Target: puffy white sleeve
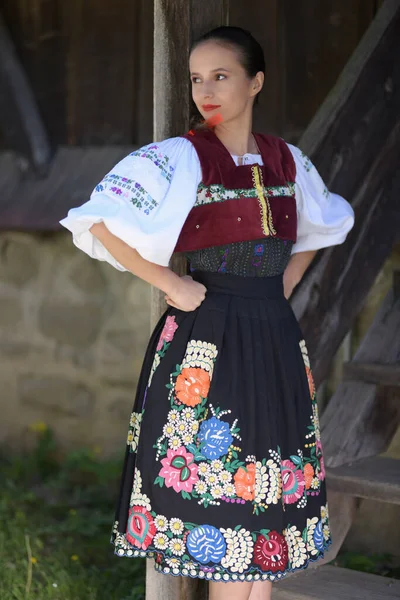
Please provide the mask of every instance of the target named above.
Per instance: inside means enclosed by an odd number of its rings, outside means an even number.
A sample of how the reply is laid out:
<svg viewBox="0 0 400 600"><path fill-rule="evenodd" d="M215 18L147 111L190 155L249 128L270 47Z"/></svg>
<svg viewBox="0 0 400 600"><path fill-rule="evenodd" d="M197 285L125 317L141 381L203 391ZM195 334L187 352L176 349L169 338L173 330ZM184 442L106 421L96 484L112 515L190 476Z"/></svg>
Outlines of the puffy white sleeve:
<svg viewBox="0 0 400 600"><path fill-rule="evenodd" d="M125 157L100 181L91 194L89 200L77 208L70 209L66 217L58 221L72 233L73 244L93 258L107 262L120 271L127 271L125 267L118 262L89 230L94 223L103 222L110 232L138 251L143 258L160 265L167 266L187 216L196 200L197 185L201 180L201 168L197 153L190 141L183 137L172 137L159 142L150 143L136 150Z"/></svg>
<svg viewBox="0 0 400 600"><path fill-rule="evenodd" d="M330 192L312 162L298 147L287 144L295 161L296 169L295 191L297 210L297 240L292 249L292 254L308 250L314 250L343 243L354 224L354 212L352 206L340 195Z"/></svg>

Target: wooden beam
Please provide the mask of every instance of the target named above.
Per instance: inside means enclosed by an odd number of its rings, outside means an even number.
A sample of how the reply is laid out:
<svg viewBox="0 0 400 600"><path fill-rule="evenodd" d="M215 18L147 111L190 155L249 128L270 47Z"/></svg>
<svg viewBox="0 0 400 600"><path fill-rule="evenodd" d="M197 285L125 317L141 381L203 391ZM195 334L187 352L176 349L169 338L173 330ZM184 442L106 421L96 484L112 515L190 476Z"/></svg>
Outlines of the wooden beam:
<svg viewBox="0 0 400 600"><path fill-rule="evenodd" d="M65 231L58 221L67 214L70 208L80 205L87 201L94 187L115 164L135 148L131 146L115 146L71 147L59 146L49 167L47 177L39 178L26 175L21 177L20 167L13 152L0 153L0 216L0 230L22 230L28 232L44 232Z"/></svg>
<svg viewBox="0 0 400 600"><path fill-rule="evenodd" d="M344 244L321 251L294 293L291 303L309 347L315 381L318 386L326 376L333 357L359 311L370 288L397 238L400 227L400 212L397 207L400 190L400 175L396 158L400 155L400 62L394 58L400 53L400 0L386 0L343 72L337 83L323 104L298 144L313 160L330 189L341 194L352 203L356 217L355 225Z"/></svg>
<svg viewBox="0 0 400 600"><path fill-rule="evenodd" d="M400 504L400 459L383 456L375 456L339 466L334 468L327 468L326 472L327 480L327 485L332 489L350 495L383 502L388 502L396 504Z"/></svg>
<svg viewBox="0 0 400 600"><path fill-rule="evenodd" d="M326 466L335 467L358 459L371 457L386 450L397 429L400 416L400 406L397 387L387 387L377 388L376 384L349 380L341 382L328 403L320 418L321 437L324 449ZM368 363L379 362L392 365L398 358L400 351L400 299L395 299L394 290L391 289L379 309L371 326L359 346L354 356L354 362Z"/></svg>
<svg viewBox="0 0 400 600"><path fill-rule="evenodd" d="M37 173L43 176L47 173L51 156L50 144L31 89L22 67L15 52L14 46L0 13L0 126L9 146L23 157L30 163Z"/></svg>
<svg viewBox="0 0 400 600"><path fill-rule="evenodd" d="M368 383L372 383L383 386L400 386L400 363L392 364L384 364L368 362L354 361L344 363L343 368L343 380L362 381Z"/></svg>
<svg viewBox="0 0 400 600"><path fill-rule="evenodd" d="M154 0L154 119L153 140L158 141L184 133L189 129L190 83L188 63L191 40L206 31L227 22L228 12L228 0L216 0L212 3L198 2L194 0ZM206 582L201 580L162 574L155 571L153 559L146 559L146 600L206 600L208 587ZM151 291L151 330L167 307L163 293L157 288L153 287ZM177 255L172 257L170 268L181 275L187 271L187 262L184 257Z"/></svg>
<svg viewBox="0 0 400 600"><path fill-rule="evenodd" d="M373 63L381 59L378 55L382 54L382 43L385 43L386 36L391 33L396 37L398 30L398 24L400 5L400 0L385 0L384 4L380 9L348 62L339 77L335 85L318 110L301 138L301 143L303 150L311 155L316 156L321 147L325 145L324 141L337 121L341 117L353 95L362 96L361 90L355 90L355 85L361 83L365 77L370 75L364 71ZM382 56L383 62L393 62L393 67L397 55ZM368 97L364 100L368 104ZM375 86L376 82L370 82Z"/></svg>
<svg viewBox="0 0 400 600"><path fill-rule="evenodd" d="M273 591L273 600L397 600L400 596L400 581L396 579L341 567L328 565L312 570L306 569L304 573L300 573L295 576L280 582Z"/></svg>

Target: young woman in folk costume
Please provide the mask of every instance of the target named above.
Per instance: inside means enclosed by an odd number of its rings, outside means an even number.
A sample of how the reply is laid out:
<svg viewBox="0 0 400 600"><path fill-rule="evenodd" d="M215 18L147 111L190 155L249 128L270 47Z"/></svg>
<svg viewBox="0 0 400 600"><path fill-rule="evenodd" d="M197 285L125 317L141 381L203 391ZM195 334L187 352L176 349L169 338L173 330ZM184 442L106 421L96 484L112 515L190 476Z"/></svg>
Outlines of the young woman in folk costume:
<svg viewBox="0 0 400 600"><path fill-rule="evenodd" d="M183 135L148 144L126 156L98 184L86 204L70 210L61 223L72 232L75 245L95 259L106 261L121 271L129 271L162 290L169 305L152 332L144 358L130 421L119 499L111 541L119 557L155 557L155 567L160 573L209 580L210 600L268 600L273 583L321 558L332 541L329 520L316 394L305 341L288 299L319 248L343 243L354 222L354 212L346 200L328 190L308 156L279 137L252 132L253 105L263 85L265 65L262 48L248 31L235 27L220 27L199 38L191 49L189 66L193 100L203 123ZM172 252L183 252L190 262L190 275L180 277L168 268Z"/></svg>

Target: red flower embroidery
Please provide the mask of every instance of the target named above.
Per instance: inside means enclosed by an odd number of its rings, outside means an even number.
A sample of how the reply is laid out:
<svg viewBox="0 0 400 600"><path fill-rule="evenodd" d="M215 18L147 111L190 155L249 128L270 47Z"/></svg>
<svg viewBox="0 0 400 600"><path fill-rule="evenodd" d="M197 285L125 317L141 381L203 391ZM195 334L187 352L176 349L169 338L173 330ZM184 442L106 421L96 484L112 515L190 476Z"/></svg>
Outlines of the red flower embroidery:
<svg viewBox="0 0 400 600"><path fill-rule="evenodd" d="M272 531L268 534L268 538L263 535L258 536L254 546L254 552L253 559L254 563L259 565L264 570L269 570L274 572L279 571L284 571L288 562L288 547L285 538L276 531Z"/></svg>
<svg viewBox="0 0 400 600"><path fill-rule="evenodd" d="M288 504L294 503L304 495L305 480L303 471L295 466L293 462L287 459L281 461L281 467L283 491L283 501Z"/></svg>
<svg viewBox="0 0 400 600"><path fill-rule="evenodd" d="M144 507L135 505L129 510L129 514L127 526L126 537L129 543L143 550L147 548L151 542L156 532L156 528L152 516Z"/></svg>

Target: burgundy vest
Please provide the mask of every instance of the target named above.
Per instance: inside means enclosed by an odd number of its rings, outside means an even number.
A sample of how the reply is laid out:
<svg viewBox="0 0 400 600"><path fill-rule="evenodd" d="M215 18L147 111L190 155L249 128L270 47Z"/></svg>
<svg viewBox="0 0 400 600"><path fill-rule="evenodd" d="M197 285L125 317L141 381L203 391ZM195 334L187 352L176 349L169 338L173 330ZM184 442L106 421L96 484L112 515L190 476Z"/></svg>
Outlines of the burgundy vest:
<svg viewBox="0 0 400 600"><path fill-rule="evenodd" d="M296 167L291 153L285 142L279 137L257 133L253 133L261 153L263 165L253 164L236 165L229 152L211 129L206 129L182 135L195 146L201 164L202 178L197 190L197 198L181 230L174 252L187 252L213 246L242 241L260 239L267 236L296 241L297 225L297 216L294 184L296 173Z"/></svg>

